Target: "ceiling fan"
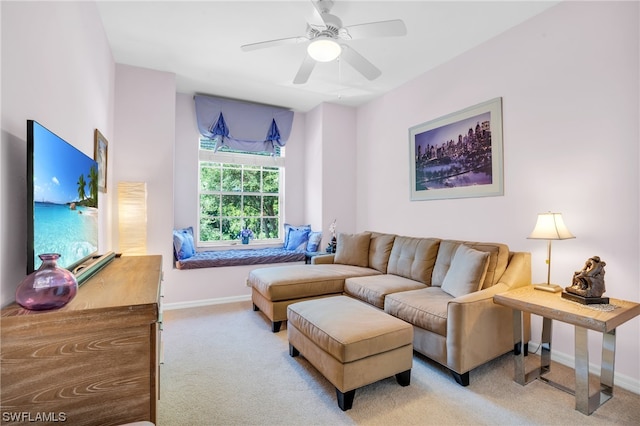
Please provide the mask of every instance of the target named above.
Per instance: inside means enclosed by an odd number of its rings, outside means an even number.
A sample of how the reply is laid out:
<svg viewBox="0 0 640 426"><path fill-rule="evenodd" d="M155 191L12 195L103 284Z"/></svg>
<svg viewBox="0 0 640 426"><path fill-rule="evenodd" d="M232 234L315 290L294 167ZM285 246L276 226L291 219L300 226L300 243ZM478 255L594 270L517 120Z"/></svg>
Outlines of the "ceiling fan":
<svg viewBox="0 0 640 426"><path fill-rule="evenodd" d="M307 43L307 53L293 81L294 84L302 84L306 83L317 62L329 62L339 57L348 63L368 80L373 80L381 75L381 71L369 61L355 50L342 41L378 37L404 36L407 32L405 24L402 20L391 20L367 23L343 27L341 19L330 12L334 4L334 0L311 0L314 7L314 14L307 26L306 34L302 36L271 40L243 45L240 49L247 51L284 45L302 43Z"/></svg>

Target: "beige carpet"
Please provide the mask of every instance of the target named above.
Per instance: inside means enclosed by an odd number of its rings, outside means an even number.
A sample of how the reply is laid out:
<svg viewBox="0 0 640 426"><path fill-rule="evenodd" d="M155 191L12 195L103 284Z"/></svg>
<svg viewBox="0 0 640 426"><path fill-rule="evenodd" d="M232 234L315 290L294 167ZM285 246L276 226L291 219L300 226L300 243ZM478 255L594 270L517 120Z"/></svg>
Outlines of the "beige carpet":
<svg viewBox="0 0 640 426"><path fill-rule="evenodd" d="M640 395L616 388L613 398L588 417L574 410L574 397L537 380L524 387L513 382L513 357L506 355L471 371L471 386L459 387L445 369L421 356L415 355L410 386L401 388L393 377L356 390L353 408L343 413L337 405L334 388L302 357L289 357L286 327L274 335L270 330L270 325L262 314L252 311L250 301L170 311L164 312L164 363L161 368L161 396L158 422L160 426L187 425L514 425L640 425ZM572 371L561 365L552 364L553 380L572 380ZM527 362L534 362L538 359L534 354Z"/></svg>

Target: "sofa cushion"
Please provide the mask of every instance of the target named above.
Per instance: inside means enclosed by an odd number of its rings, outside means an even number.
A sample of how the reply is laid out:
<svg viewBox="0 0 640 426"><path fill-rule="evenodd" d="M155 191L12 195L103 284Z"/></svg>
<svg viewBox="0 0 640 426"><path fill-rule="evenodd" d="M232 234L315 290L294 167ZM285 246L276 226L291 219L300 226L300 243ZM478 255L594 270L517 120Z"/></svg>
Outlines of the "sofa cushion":
<svg viewBox="0 0 640 426"><path fill-rule="evenodd" d="M364 267L368 267L368 261L370 240L371 234L367 232L366 233L354 234L339 233L337 236L337 246L334 261L336 263Z"/></svg>
<svg viewBox="0 0 640 426"><path fill-rule="evenodd" d="M417 281L427 285L431 285L431 279L433 270L438 252L440 240L435 238L418 238L399 236L395 237L388 264L387 273L400 276Z"/></svg>
<svg viewBox="0 0 640 426"><path fill-rule="evenodd" d="M385 312L421 328L446 337L447 329L448 302L454 298L440 288L434 287L429 287L421 289L390 294L385 297L384 308Z"/></svg>
<svg viewBox="0 0 640 426"><path fill-rule="evenodd" d="M431 285L440 287L447 273L454 255L459 245L463 243L473 249L490 253L488 266L486 275L481 288L484 289L496 284L506 269L509 257L509 249L507 245L498 243L489 243L448 240L442 240L440 243L437 257L433 272Z"/></svg>
<svg viewBox="0 0 640 426"><path fill-rule="evenodd" d="M251 271L247 279L247 283L267 299L273 302L286 300L290 300L343 292L345 279L351 277L380 274L379 272L369 268L364 268L350 265L328 264L320 265L289 265L258 268Z"/></svg>
<svg viewBox="0 0 640 426"><path fill-rule="evenodd" d="M391 250L393 246L395 235L389 234L371 232L371 237L369 249L369 267L377 270L386 275Z"/></svg>
<svg viewBox="0 0 640 426"><path fill-rule="evenodd" d="M446 275L442 283L441 289L453 296L457 297L474 292L479 290L483 283L487 270L489 258L489 253L476 250L469 247L460 243L454 255Z"/></svg>
<svg viewBox="0 0 640 426"><path fill-rule="evenodd" d="M345 293L379 308L383 310L385 296L392 293L422 288L426 288L424 284L410 279L390 274L383 274L381 275L349 278L345 280Z"/></svg>

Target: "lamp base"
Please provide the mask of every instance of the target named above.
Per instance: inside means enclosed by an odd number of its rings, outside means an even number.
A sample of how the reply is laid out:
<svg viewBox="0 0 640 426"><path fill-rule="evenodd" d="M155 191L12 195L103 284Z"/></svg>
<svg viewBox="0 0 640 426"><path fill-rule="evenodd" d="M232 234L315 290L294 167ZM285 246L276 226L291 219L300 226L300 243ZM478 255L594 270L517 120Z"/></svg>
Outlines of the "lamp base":
<svg viewBox="0 0 640 426"><path fill-rule="evenodd" d="M554 284L535 284L537 285L533 285L534 289L549 292L556 293L560 292L564 290L561 286Z"/></svg>

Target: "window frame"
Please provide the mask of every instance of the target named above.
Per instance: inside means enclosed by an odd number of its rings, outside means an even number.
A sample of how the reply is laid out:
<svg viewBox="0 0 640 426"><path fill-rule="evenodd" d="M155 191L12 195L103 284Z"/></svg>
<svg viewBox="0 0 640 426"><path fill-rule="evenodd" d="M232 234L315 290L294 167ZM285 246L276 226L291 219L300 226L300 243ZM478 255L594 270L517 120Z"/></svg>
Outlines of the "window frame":
<svg viewBox="0 0 640 426"><path fill-rule="evenodd" d="M228 191L202 191L201 172L202 163L212 162L217 163L241 165L252 167L275 167L279 168L278 216L278 237L270 239L254 239L248 247L243 244L243 248L251 248L250 246L260 245L262 247L282 245L284 239L282 235L284 216L284 203L285 163L284 148L279 149L279 156L262 153L253 153L218 151L202 148L202 141L211 142L206 138L201 138L199 142L199 150L197 170L197 223L195 231L196 243L197 248L221 248L240 245L240 239L212 241L202 241L201 234L201 217L202 213L201 202L201 194L214 194L227 195L232 193ZM266 194L260 191L259 193L250 192L246 194ZM239 192L233 192L233 194L243 194L243 190ZM222 219L222 210L219 215Z"/></svg>

